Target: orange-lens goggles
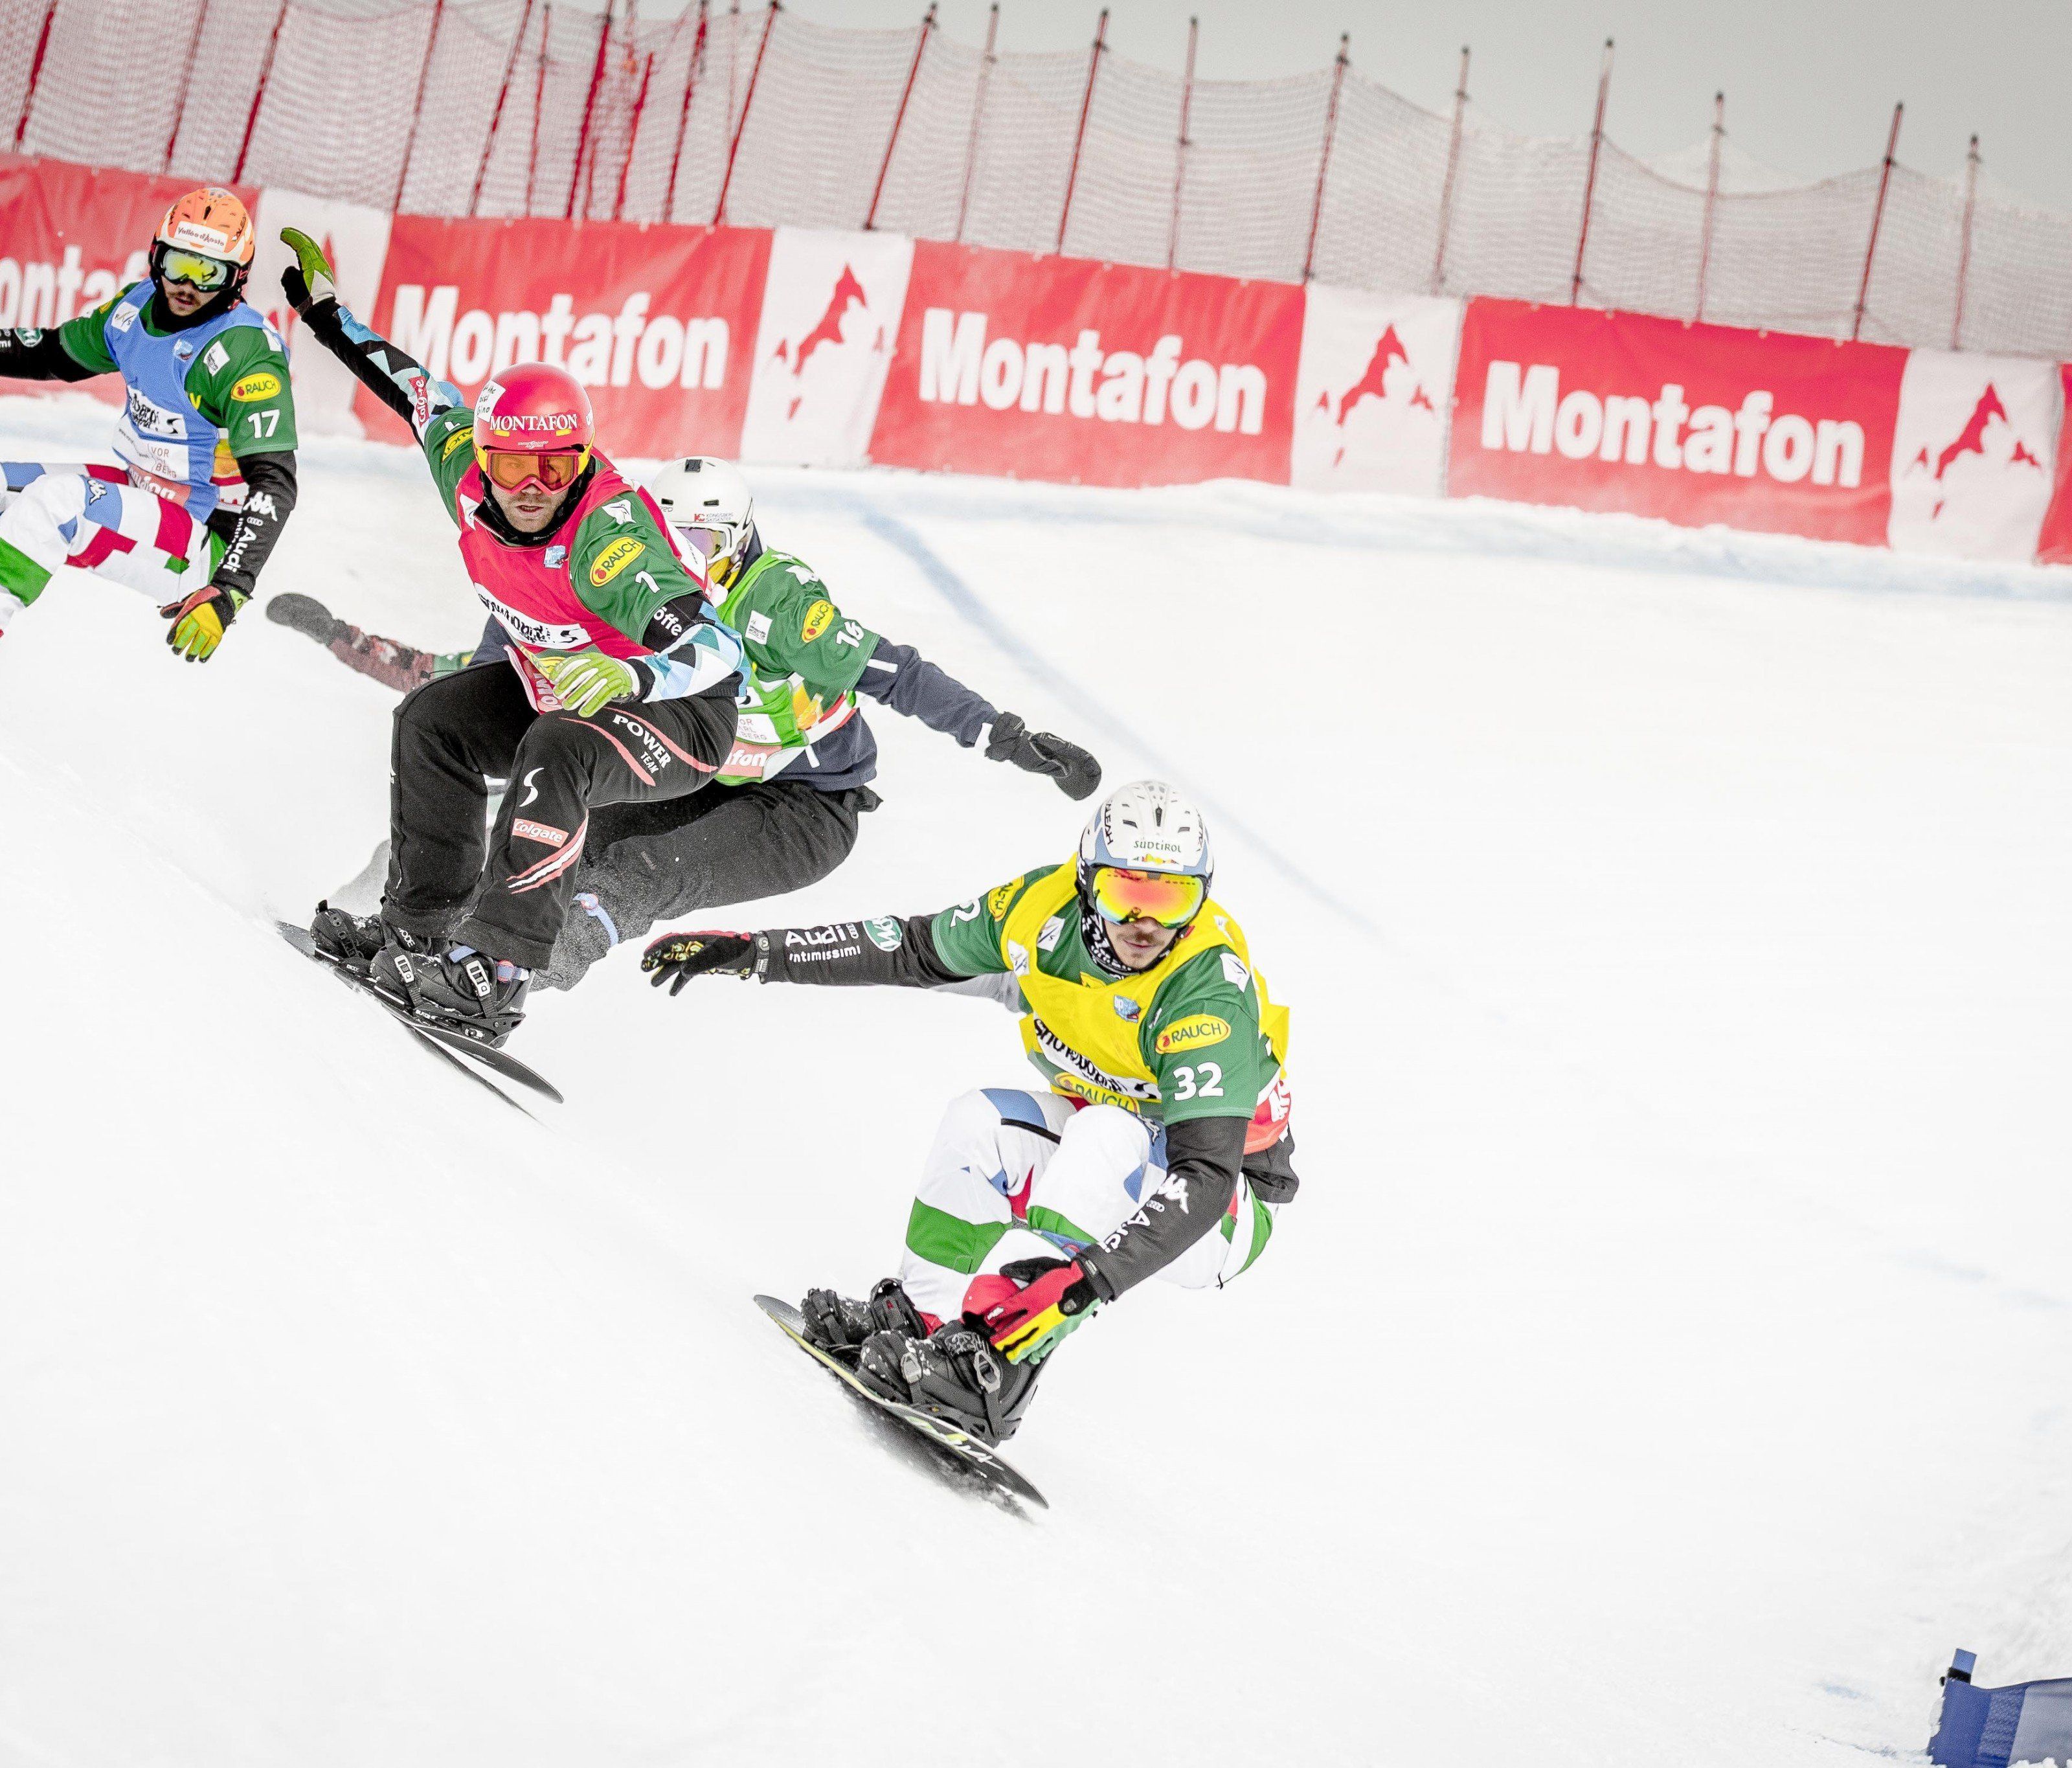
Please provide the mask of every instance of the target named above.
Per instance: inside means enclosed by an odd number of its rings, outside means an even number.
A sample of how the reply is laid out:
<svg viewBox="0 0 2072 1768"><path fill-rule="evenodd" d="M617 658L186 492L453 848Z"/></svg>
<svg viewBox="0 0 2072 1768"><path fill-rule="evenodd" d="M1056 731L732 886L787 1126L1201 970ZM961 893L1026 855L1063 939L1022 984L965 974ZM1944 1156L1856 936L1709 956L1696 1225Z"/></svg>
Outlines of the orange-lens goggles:
<svg viewBox="0 0 2072 1768"><path fill-rule="evenodd" d="M539 454L484 450L481 457L487 475L502 489L515 491L536 479L551 491L566 488L579 475L587 458L587 450Z"/></svg>
<svg viewBox="0 0 2072 1768"><path fill-rule="evenodd" d="M1096 907L1105 919L1121 923L1134 919L1148 919L1172 928L1184 925L1198 913L1205 898L1204 882L1198 877L1102 866L1093 874L1092 892Z"/></svg>

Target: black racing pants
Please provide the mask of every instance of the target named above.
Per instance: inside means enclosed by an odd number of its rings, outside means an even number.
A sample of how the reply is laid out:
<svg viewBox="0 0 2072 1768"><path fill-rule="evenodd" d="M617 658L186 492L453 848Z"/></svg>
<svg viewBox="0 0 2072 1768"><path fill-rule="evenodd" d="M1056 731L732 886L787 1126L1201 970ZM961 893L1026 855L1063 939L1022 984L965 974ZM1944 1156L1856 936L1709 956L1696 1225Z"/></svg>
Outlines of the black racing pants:
<svg viewBox="0 0 2072 1768"><path fill-rule="evenodd" d="M715 788L686 801L618 806L597 812L575 882L578 894L536 986L569 989L615 943L639 940L658 923L723 905L776 896L819 881L843 863L856 844L860 816L880 802L867 787L824 792L806 781L783 779Z"/></svg>
<svg viewBox="0 0 2072 1768"><path fill-rule="evenodd" d="M655 704L610 705L588 719L568 713L535 713L513 669L507 665L470 668L427 683L407 696L395 712L392 749L392 846L384 912L407 929L426 936L447 934L495 957L536 968L547 964L574 890L577 867L590 835L593 808L680 799L708 785L731 747L737 718L731 683L701 696ZM484 850L485 776L505 776L511 783ZM471 895L475 906L457 927L449 925Z"/></svg>

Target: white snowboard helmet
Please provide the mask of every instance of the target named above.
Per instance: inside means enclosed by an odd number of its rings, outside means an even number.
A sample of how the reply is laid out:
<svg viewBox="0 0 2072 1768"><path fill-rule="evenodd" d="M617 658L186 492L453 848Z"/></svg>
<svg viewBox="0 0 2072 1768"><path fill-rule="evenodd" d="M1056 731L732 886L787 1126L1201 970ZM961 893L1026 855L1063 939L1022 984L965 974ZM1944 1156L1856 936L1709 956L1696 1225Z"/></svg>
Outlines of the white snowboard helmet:
<svg viewBox="0 0 2072 1768"><path fill-rule="evenodd" d="M684 545L705 559L709 576L714 583L726 583L738 567L754 529L754 501L747 480L734 464L713 457L689 457L670 463L648 481L647 487Z"/></svg>
<svg viewBox="0 0 2072 1768"><path fill-rule="evenodd" d="M1167 783L1148 779L1125 785L1105 797L1083 828L1079 848L1076 872L1084 934L1090 952L1107 968L1108 943L1099 926L1102 919L1123 920L1141 912L1182 932L1208 898L1213 880L1213 854L1205 817L1198 807ZM1099 877L1104 870L1155 878L1199 879L1198 890L1187 893L1184 908L1166 908L1153 899L1157 893ZM1174 920L1173 913L1185 913L1185 919Z"/></svg>

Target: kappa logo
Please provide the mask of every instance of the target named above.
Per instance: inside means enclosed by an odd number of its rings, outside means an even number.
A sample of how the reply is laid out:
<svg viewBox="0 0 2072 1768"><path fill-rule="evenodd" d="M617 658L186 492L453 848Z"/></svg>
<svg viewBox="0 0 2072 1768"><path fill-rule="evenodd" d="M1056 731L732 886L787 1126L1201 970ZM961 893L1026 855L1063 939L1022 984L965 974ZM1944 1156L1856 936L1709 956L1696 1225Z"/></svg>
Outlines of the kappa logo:
<svg viewBox="0 0 2072 1768"><path fill-rule="evenodd" d="M852 310L862 312L868 319L870 296L850 264L845 262L820 318L814 326L796 341L779 339L771 360L785 364L796 383L813 357L824 347L849 343L842 327ZM795 391L787 411L787 420L796 416L804 393ZM879 327L871 347L882 350L885 341L883 327Z"/></svg>
<svg viewBox="0 0 2072 1768"><path fill-rule="evenodd" d="M1315 409L1329 413L1342 438L1334 465L1342 460L1346 450L1342 435L1348 417L1361 401L1369 399L1384 404L1390 402L1389 372L1399 364L1411 370L1412 384L1404 402L1410 408L1437 415L1433 400L1424 386L1395 327L1391 323L1376 342L1362 375L1334 399L1328 391L1320 393Z"/></svg>
<svg viewBox="0 0 2072 1768"><path fill-rule="evenodd" d="M1925 444L1905 470L1910 475L1926 473L1938 486L1946 484L1947 474L1967 455L2005 467L2044 471L2043 462L2015 430L1997 388L1989 381L1975 402L1965 425L1950 442L1932 454ZM1930 514L1931 521L1941 516L1948 502L1947 492L1938 495Z"/></svg>
<svg viewBox="0 0 2072 1768"><path fill-rule="evenodd" d="M1199 1046L1219 1042L1230 1036L1231 1028L1227 1022L1214 1015L1198 1014L1180 1019L1161 1031L1155 1040L1155 1047L1160 1054L1168 1054Z"/></svg>
<svg viewBox="0 0 2072 1768"><path fill-rule="evenodd" d="M513 837L557 848L565 844L568 836L566 830L524 818L514 820L512 828Z"/></svg>

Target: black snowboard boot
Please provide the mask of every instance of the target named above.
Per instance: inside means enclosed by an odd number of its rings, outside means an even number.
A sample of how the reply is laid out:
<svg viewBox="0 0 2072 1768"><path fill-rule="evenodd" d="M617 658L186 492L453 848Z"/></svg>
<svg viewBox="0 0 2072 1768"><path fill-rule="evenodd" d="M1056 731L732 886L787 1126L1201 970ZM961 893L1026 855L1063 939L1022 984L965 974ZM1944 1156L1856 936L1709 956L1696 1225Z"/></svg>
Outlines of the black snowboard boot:
<svg viewBox="0 0 2072 1768"><path fill-rule="evenodd" d="M878 1281L866 1301L858 1301L825 1289L808 1291L801 1305L809 1340L853 1367L861 1347L874 1331L889 1330L908 1336L925 1337L928 1326L895 1277ZM903 1393L886 1396L903 1399Z"/></svg>
<svg viewBox="0 0 2072 1768"><path fill-rule="evenodd" d="M406 1004L413 1014L475 1042L499 1048L522 1021L530 972L500 979L498 964L486 954L469 949L457 957L452 952L413 949L417 942L393 936L373 961L370 976L377 986Z"/></svg>
<svg viewBox="0 0 2072 1768"><path fill-rule="evenodd" d="M997 1445L1014 1435L1041 1373L1038 1363L1012 1363L994 1350L984 1336L959 1322L939 1326L927 1337L890 1330L874 1331L865 1341L858 1355L857 1373L874 1391L947 1421L988 1444Z"/></svg>
<svg viewBox="0 0 2072 1768"><path fill-rule="evenodd" d="M369 975L374 959L391 939L409 940L409 935L386 927L379 916L358 916L320 901L310 926L310 935L320 953L338 965L362 976Z"/></svg>

